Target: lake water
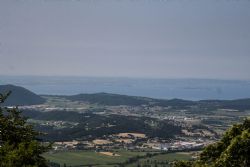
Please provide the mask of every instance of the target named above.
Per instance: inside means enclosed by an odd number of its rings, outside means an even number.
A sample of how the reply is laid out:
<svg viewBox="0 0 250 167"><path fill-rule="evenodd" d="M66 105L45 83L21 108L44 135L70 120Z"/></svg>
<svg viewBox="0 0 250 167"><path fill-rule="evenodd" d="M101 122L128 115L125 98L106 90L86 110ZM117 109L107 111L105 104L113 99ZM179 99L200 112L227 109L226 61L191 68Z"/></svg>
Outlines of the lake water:
<svg viewBox="0 0 250 167"><path fill-rule="evenodd" d="M86 77L46 77L24 76L20 76L16 77L12 76L0 76L0 84L11 84L15 85L22 86L38 94L63 95L72 95L82 93L95 93L102 92L149 97L167 99L178 98L190 100L213 99L227 99L250 98L250 81L228 80L221 80L199 79L146 79L124 78L108 78Z"/></svg>

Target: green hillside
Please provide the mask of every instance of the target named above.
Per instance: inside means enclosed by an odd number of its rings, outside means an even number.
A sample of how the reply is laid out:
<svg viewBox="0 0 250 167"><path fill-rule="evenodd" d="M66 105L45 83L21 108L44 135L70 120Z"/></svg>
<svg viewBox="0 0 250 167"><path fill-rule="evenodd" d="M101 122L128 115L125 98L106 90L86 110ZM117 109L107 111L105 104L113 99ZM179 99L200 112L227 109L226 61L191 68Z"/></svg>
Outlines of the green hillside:
<svg viewBox="0 0 250 167"><path fill-rule="evenodd" d="M250 99L248 98L244 99L226 100L206 100L194 101L179 99L156 99L144 97L114 94L106 93L97 93L93 94L81 94L70 96L62 96L69 100L74 101L88 102L92 104L97 104L111 106L127 105L130 106L146 105L155 106L161 106L165 107L169 106L182 109L188 107L195 106L199 106L203 108L222 109L248 110L250 109Z"/></svg>
<svg viewBox="0 0 250 167"><path fill-rule="evenodd" d="M33 110L24 110L22 114L26 117L28 117L34 120L61 121L77 122L79 124L73 128L53 129L52 127L44 125L42 126L35 126L38 130L49 134L43 136L45 140L55 141L68 140L73 140L79 138L87 137L91 135L93 138L98 137L102 137L103 135L107 135L121 133L132 132L139 133L143 133L150 137L172 138L173 136L181 133L181 127L175 125L171 122L166 120L160 120L152 118L117 115L102 115L87 113L81 113L65 111L41 112ZM106 126L111 125L113 126Z"/></svg>
<svg viewBox="0 0 250 167"><path fill-rule="evenodd" d="M97 93L95 94L80 94L72 96L67 96L68 99L74 101L86 101L91 103L95 103L105 105L129 105L134 106L146 104L153 100L154 99L140 97L123 95L114 94L104 93Z"/></svg>
<svg viewBox="0 0 250 167"><path fill-rule="evenodd" d="M96 93L94 94L81 94L70 96L64 96L68 99L74 101L83 101L91 103L99 104L104 105L114 106L123 105L135 106L142 105L149 105L168 106L183 107L193 105L195 104L195 102L186 100L176 99L167 100L159 99L148 98L146 97L132 96L116 94L104 93Z"/></svg>
<svg viewBox="0 0 250 167"><path fill-rule="evenodd" d="M38 95L22 87L11 85L0 85L0 93L2 93L2 94L7 92L9 91L13 92L11 94L5 102L4 105L34 105L41 104L45 102L45 99L44 99Z"/></svg>

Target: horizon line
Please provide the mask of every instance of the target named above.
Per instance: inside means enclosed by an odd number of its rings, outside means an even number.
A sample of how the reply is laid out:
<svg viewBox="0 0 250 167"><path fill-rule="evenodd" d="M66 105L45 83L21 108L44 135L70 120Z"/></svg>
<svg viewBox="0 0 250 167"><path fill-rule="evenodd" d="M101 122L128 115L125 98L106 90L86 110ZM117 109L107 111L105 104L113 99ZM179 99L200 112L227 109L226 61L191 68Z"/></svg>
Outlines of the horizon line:
<svg viewBox="0 0 250 167"><path fill-rule="evenodd" d="M0 77L47 77L49 78L54 77L58 77L63 78L61 77L72 78L109 78L126 79L146 79L154 80L152 79L159 80L210 80L227 81L250 81L250 77L249 79L245 78L246 79L240 78L212 78L206 77L208 78L198 77L158 77L134 76L96 76L78 75L32 75L28 74L22 75L9 75L3 74L5 75L0 74Z"/></svg>

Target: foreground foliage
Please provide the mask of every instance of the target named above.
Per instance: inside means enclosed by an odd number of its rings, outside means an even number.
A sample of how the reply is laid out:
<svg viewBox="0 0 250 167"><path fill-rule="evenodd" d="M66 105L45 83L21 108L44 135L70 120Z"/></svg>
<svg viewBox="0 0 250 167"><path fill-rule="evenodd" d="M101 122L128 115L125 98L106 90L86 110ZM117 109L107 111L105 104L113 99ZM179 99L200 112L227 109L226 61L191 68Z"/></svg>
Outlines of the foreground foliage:
<svg viewBox="0 0 250 167"><path fill-rule="evenodd" d="M200 155L199 159L195 161L191 162L190 161L186 162L182 161L183 162L178 162L173 166L178 167L249 167L250 165L250 119L246 119L242 124L237 124L230 128L224 135L222 139L214 144L210 145L204 149L204 150Z"/></svg>
<svg viewBox="0 0 250 167"><path fill-rule="evenodd" d="M39 133L34 130L32 126L27 124L25 119L19 115L21 112L16 108L9 108L0 106L0 167L48 167L46 160L40 155L45 152L46 152L49 146L44 146L40 144L36 137ZM0 104L2 104L10 94L9 92L5 95L0 94Z"/></svg>

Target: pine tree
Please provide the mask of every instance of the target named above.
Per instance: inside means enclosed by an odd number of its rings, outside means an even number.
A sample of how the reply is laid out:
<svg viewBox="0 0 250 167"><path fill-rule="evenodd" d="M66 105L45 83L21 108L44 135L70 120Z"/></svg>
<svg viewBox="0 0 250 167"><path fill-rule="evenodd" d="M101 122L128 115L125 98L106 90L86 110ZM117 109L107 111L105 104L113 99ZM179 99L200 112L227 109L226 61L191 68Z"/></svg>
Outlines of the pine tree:
<svg viewBox="0 0 250 167"><path fill-rule="evenodd" d="M47 161L40 155L47 151L51 146L45 146L40 143L36 137L40 134L32 128L33 127L27 123L26 119L21 116L21 111L16 107L11 108L0 106L0 167L47 167ZM6 95L0 94L0 105L5 103L4 102L12 92L8 92Z"/></svg>

